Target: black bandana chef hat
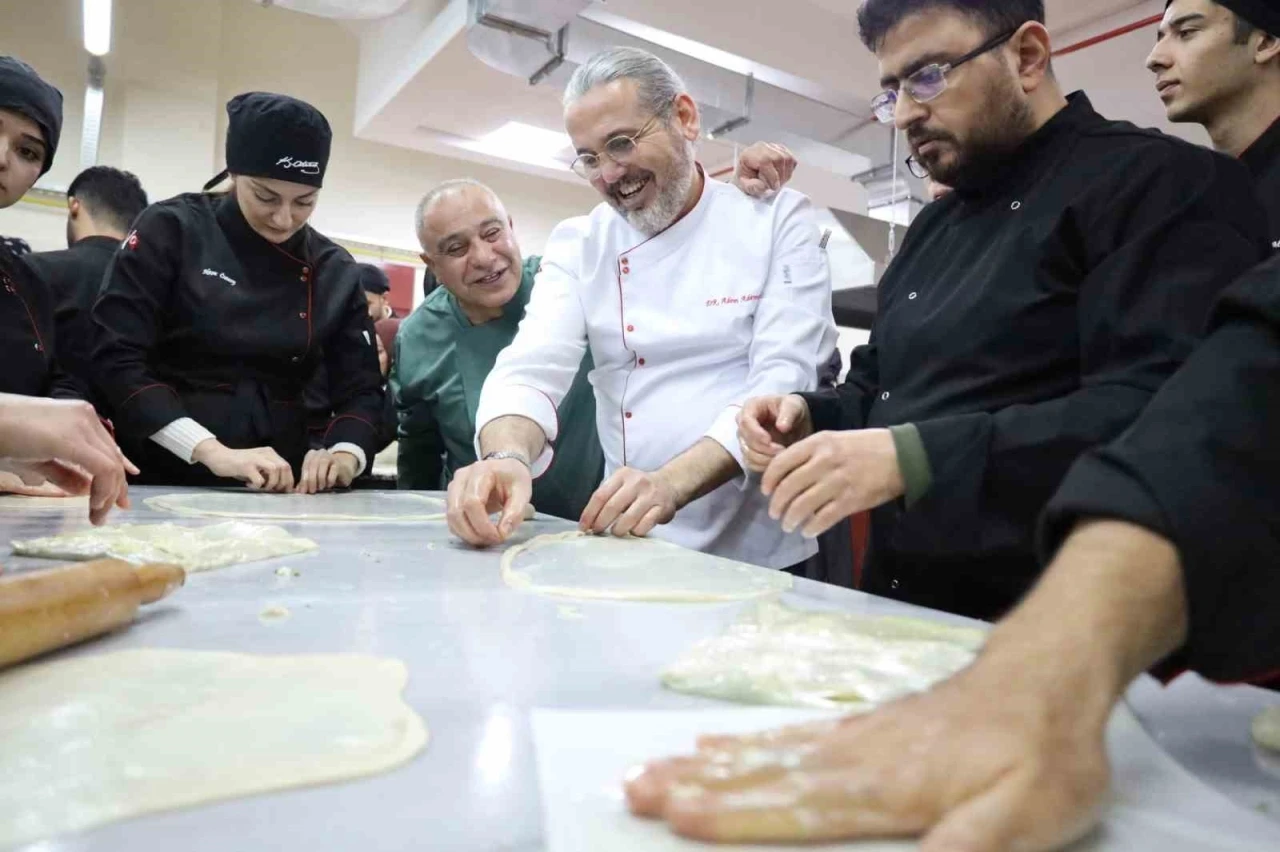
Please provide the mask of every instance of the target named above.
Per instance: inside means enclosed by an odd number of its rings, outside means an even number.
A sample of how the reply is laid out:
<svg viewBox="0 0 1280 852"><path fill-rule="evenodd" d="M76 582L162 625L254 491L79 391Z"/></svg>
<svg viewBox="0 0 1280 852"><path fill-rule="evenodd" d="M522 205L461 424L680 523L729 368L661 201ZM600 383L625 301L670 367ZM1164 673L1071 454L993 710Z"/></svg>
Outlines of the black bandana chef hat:
<svg viewBox="0 0 1280 852"><path fill-rule="evenodd" d="M53 163L61 132L63 99L60 91L44 80L27 64L11 56L0 56L0 107L21 113L35 123L43 133L46 151L41 175L48 172Z"/></svg>
<svg viewBox="0 0 1280 852"><path fill-rule="evenodd" d="M390 290L390 282L387 273L381 268L372 264L362 263L358 265L360 272L360 284L365 293L384 294Z"/></svg>
<svg viewBox="0 0 1280 852"><path fill-rule="evenodd" d="M321 188L330 153L332 134L328 121L315 107L291 97L272 93L252 92L237 95L226 106L229 122L226 141L226 170L207 184L206 189L221 182L228 173L268 179L276 179Z"/></svg>
<svg viewBox="0 0 1280 852"><path fill-rule="evenodd" d="M1246 22L1270 35L1280 36L1280 3L1275 0L1213 0L1218 4L1230 10ZM1174 1L1167 0L1166 9Z"/></svg>

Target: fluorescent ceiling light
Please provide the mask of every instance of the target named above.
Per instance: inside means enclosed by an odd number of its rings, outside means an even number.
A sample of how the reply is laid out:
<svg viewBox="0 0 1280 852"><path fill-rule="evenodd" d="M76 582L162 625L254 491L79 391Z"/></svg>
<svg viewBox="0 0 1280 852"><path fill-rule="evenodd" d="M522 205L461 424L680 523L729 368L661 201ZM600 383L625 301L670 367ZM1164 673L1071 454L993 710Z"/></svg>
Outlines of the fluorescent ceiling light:
<svg viewBox="0 0 1280 852"><path fill-rule="evenodd" d="M87 52L95 56L104 56L109 53L111 44L112 0L83 0L83 20L84 46Z"/></svg>
<svg viewBox="0 0 1280 852"><path fill-rule="evenodd" d="M572 146L571 140L565 133L546 129L517 121L510 121L501 127L487 134L468 146L473 150L513 160L536 163L549 161L568 162L568 154Z"/></svg>
<svg viewBox="0 0 1280 852"><path fill-rule="evenodd" d="M97 165L98 157L104 99L104 93L101 88L91 85L86 88L80 162L81 170Z"/></svg>

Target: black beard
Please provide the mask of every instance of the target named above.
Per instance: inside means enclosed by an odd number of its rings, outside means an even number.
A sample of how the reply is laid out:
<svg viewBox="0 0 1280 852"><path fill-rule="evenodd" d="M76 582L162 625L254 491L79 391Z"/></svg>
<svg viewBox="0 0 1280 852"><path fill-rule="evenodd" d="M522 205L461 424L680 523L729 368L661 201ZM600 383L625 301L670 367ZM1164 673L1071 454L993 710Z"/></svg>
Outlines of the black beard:
<svg viewBox="0 0 1280 852"><path fill-rule="evenodd" d="M963 192L983 189L996 180L1009 158L1027 139L1034 131L1030 107L1011 92L997 85L988 89L987 106L988 120L974 131L970 139L962 143L952 137L947 137L957 155L950 163L921 161L934 181Z"/></svg>

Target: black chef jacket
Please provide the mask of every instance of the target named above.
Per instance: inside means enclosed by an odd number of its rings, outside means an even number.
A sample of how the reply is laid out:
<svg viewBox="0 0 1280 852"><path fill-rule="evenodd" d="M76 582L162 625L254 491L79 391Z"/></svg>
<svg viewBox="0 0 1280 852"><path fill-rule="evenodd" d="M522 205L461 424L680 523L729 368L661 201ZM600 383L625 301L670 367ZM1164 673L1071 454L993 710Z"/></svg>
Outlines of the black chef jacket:
<svg viewBox="0 0 1280 852"><path fill-rule="evenodd" d="M375 343L356 264L346 251L307 226L283 245L272 244L250 229L233 197L186 194L151 206L137 219L133 231L114 256L95 308L95 378L112 405L119 441L143 471L142 482L196 484L218 481L201 465L189 465L148 438L180 417L192 417L230 448L272 447L298 470L308 448L306 416L301 397L304 384L323 360L329 376L333 411L324 436L324 447L347 441L361 447L372 464L375 432L384 405Z"/></svg>
<svg viewBox="0 0 1280 852"><path fill-rule="evenodd" d="M84 386L91 387L93 330L91 311L102 286L103 276L121 240L111 237L93 236L79 240L68 249L29 255L27 261L43 282L52 290L55 301L55 323L58 342L58 357L60 364Z"/></svg>
<svg viewBox="0 0 1280 852"><path fill-rule="evenodd" d="M85 398L85 392L61 367L55 357L54 297L28 264L29 250L20 240L0 238L0 359L4 360L0 372L0 392L36 396L75 399Z"/></svg>
<svg viewBox="0 0 1280 852"><path fill-rule="evenodd" d="M1257 191L1268 213L1270 225L1269 236L1273 249L1280 250L1280 120L1278 120L1241 155L1241 159L1255 176Z"/></svg>
<svg viewBox="0 0 1280 852"><path fill-rule="evenodd" d="M1081 93L1019 149L985 191L952 194L922 210L878 288L878 312L869 345L856 349L846 381L835 394L806 394L817 430L917 424L934 478L930 490L908 508L901 499L873 510L863 590L978 618L998 618L1028 589L1040 572L1034 537L1038 516L1078 455L1121 434L1193 350L1216 298L1231 282L1266 254L1263 218L1246 169L1237 161L1154 132L1101 118Z"/></svg>
<svg viewBox="0 0 1280 852"><path fill-rule="evenodd" d="M1280 680L1280 409L1280 258L1279 254L1246 275L1228 291L1215 312L1212 333L1181 370L1160 391L1138 421L1116 441L1079 459L1049 506L1044 529L1045 554L1050 556L1079 518L1119 518L1141 525L1171 540L1180 553L1189 610L1189 635L1176 663L1220 681Z"/></svg>

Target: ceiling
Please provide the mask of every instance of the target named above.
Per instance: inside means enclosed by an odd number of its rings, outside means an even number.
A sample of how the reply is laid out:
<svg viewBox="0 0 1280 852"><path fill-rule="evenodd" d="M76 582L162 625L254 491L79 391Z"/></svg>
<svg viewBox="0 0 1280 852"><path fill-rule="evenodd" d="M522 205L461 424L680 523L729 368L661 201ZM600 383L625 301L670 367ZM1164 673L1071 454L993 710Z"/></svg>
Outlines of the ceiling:
<svg viewBox="0 0 1280 852"><path fill-rule="evenodd" d="M685 77L704 110L704 125L712 126L744 113L745 71L754 72L757 82L751 124L701 148L703 161L713 170L731 163L735 144L761 139L783 141L795 149L802 163L795 185L823 206L864 210L866 196L848 177L888 158L890 134L867 122L865 105L876 89L876 60L857 40L855 0L607 0L488 0L512 18L525 9L583 9L569 26L567 61L541 85L531 86L523 75L551 55L539 44L473 25L477 0L408 0L396 14L378 21L350 24L362 41L356 135L374 141L479 161L562 180L576 180L566 168L569 150L541 150L532 143L515 152L485 144L484 137L512 121L549 131L561 130L560 90L576 62L603 45L629 43L647 47L665 58ZM1058 59L1057 72L1068 89L1085 88L1104 113L1169 130L1142 62L1155 34L1150 27ZM1048 22L1057 47L1068 45L1160 12L1164 0L1048 0ZM522 51L532 57L532 66L508 59L522 76L499 71L475 55L491 54ZM1203 134L1181 128L1178 132L1203 142Z"/></svg>

